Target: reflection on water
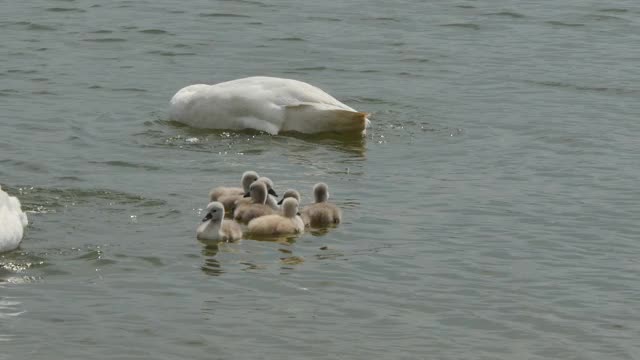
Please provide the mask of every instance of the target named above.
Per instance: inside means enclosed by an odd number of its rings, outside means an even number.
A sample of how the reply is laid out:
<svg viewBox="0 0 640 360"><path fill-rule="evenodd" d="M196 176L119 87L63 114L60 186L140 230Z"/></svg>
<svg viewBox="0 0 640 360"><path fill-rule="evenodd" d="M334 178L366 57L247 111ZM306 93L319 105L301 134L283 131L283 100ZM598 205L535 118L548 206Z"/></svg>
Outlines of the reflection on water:
<svg viewBox="0 0 640 360"><path fill-rule="evenodd" d="M264 260L270 263L277 261L285 268L289 268L294 265L300 265L305 261L303 256L294 254L294 246L300 235L278 236L257 236L245 233L242 240L230 243L226 242L208 241L199 240L202 246L201 255L204 262L200 269L205 274L211 276L219 276L225 273L221 264L223 262L229 263L228 259L223 260L217 258L222 255L238 259L237 263L245 266L245 270L261 270L268 269L266 265L244 260L249 256L252 257L258 254L264 253ZM274 251L280 253L279 257Z"/></svg>
<svg viewBox="0 0 640 360"><path fill-rule="evenodd" d="M332 229L336 228L338 225L333 224L329 226L322 228L310 228L309 231L313 236L321 237L327 235L331 230Z"/></svg>
<svg viewBox="0 0 640 360"><path fill-rule="evenodd" d="M366 151L366 137L359 133L337 133L304 134L291 132L282 135L286 135L293 139L301 140L308 144L315 145L320 145L328 147L334 150L340 151L348 154L357 155L363 159L364 159Z"/></svg>
<svg viewBox="0 0 640 360"><path fill-rule="evenodd" d="M42 270L46 272L48 271L47 267L49 266L44 257L24 251L19 247L18 249L0 254L0 283L5 282L18 283L37 280L38 278L34 270Z"/></svg>
<svg viewBox="0 0 640 360"><path fill-rule="evenodd" d="M11 317L19 316L25 312L25 310L21 310L21 302L11 298L7 298L0 296L0 319ZM8 340L13 336L8 334L0 334L0 342L2 342L4 337L6 337L4 340Z"/></svg>
<svg viewBox="0 0 640 360"><path fill-rule="evenodd" d="M223 274L224 272L220 265L220 264L215 258L211 257L207 257L204 264L201 268L202 272L206 274L206 275L215 276L219 276Z"/></svg>
<svg viewBox="0 0 640 360"><path fill-rule="evenodd" d="M221 141L230 146L243 143L248 140L258 137L268 138L275 144L282 143L289 146L298 147L302 150L320 145L329 149L355 155L364 158L366 150L366 137L359 133L335 133L305 134L294 132L288 132L277 135L272 135L252 129L236 130L227 130L194 128L178 122L169 120L156 120L146 122L147 127L156 131L147 131L145 135L165 137L169 143L176 142L195 147L214 140ZM162 125L156 128L155 125Z"/></svg>
<svg viewBox="0 0 640 360"><path fill-rule="evenodd" d="M247 239L255 240L257 241L272 242L285 245L293 245L297 239L301 235L260 235L256 234L246 233L243 237Z"/></svg>
<svg viewBox="0 0 640 360"><path fill-rule="evenodd" d="M203 247L201 253L204 258L204 263L201 267L202 272L210 276L218 276L224 273L221 267L220 263L215 257L219 251L219 247L217 243L203 243Z"/></svg>
<svg viewBox="0 0 640 360"><path fill-rule="evenodd" d="M290 256L286 257L281 257L280 260L283 265L298 265L304 263L304 258L300 256Z"/></svg>

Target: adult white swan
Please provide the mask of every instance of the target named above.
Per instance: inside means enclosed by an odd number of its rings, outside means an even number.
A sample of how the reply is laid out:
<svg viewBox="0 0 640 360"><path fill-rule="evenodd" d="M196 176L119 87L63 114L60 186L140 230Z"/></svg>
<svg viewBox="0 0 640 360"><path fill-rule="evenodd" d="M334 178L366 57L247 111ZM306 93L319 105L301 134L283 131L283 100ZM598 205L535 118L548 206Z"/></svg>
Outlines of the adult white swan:
<svg viewBox="0 0 640 360"><path fill-rule="evenodd" d="M23 229L28 223L26 214L22 212L20 202L16 197L10 196L0 188L0 253L13 250L17 248L21 241L23 236Z"/></svg>
<svg viewBox="0 0 640 360"><path fill-rule="evenodd" d="M170 101L170 119L198 128L223 129L256 129L272 134L289 131L305 133L334 132L364 132L370 123L367 113L357 111L339 101L319 88L297 80L261 76L238 79L212 85L198 84L188 86L178 91Z"/></svg>

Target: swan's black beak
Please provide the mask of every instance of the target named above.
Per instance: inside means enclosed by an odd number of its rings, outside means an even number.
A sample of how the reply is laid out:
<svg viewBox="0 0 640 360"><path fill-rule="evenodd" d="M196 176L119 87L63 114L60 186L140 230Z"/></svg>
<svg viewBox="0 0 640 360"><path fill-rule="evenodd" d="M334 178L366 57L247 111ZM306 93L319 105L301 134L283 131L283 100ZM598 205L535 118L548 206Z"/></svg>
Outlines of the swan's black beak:
<svg viewBox="0 0 640 360"><path fill-rule="evenodd" d="M244 198L249 197L250 197L250 192L246 192L248 193L245 193L243 197L246 197Z"/></svg>
<svg viewBox="0 0 640 360"><path fill-rule="evenodd" d="M301 216L301 213L299 212L298 211L296 215L298 216Z"/></svg>
<svg viewBox="0 0 640 360"><path fill-rule="evenodd" d="M283 205L282 204L285 199L284 198L282 199L276 203L279 205Z"/></svg>
<svg viewBox="0 0 640 360"><path fill-rule="evenodd" d="M212 219L212 215L211 213L207 213L207 214L202 220L202 222L208 221L208 220Z"/></svg>
<svg viewBox="0 0 640 360"><path fill-rule="evenodd" d="M278 197L277 193L272 189L270 189L269 188L268 193L276 197Z"/></svg>

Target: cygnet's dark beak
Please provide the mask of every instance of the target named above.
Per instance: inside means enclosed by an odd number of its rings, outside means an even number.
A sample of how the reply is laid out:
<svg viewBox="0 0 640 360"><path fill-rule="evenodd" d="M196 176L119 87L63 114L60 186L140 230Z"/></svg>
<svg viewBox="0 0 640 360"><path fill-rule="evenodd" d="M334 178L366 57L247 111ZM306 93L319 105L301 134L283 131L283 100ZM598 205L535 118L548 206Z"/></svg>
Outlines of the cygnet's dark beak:
<svg viewBox="0 0 640 360"><path fill-rule="evenodd" d="M212 219L212 215L211 213L207 213L207 214L202 220L202 222L208 221L208 220Z"/></svg>
<svg viewBox="0 0 640 360"><path fill-rule="evenodd" d="M272 189L270 189L269 188L268 193L276 197L278 197L277 193Z"/></svg>
<svg viewBox="0 0 640 360"><path fill-rule="evenodd" d="M298 211L296 215L298 216L301 216L301 213L299 212Z"/></svg>
<svg viewBox="0 0 640 360"><path fill-rule="evenodd" d="M284 197L283 199L282 199L276 203L279 205L281 205L285 199Z"/></svg>
<svg viewBox="0 0 640 360"><path fill-rule="evenodd" d="M250 192L246 192L248 193L245 193L243 197L246 197L244 198L249 197L250 197Z"/></svg>

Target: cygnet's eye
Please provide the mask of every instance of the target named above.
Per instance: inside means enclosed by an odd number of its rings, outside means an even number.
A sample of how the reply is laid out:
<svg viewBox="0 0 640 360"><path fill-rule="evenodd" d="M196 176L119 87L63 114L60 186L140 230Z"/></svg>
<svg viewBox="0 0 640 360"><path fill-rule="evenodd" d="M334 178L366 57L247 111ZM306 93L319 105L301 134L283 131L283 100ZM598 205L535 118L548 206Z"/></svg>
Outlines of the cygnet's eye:
<svg viewBox="0 0 640 360"><path fill-rule="evenodd" d="M213 210L212 213L218 212L217 211L217 210Z"/></svg>

